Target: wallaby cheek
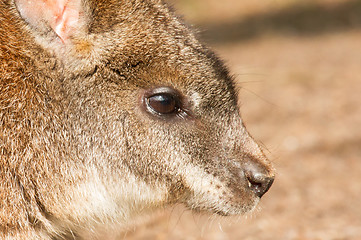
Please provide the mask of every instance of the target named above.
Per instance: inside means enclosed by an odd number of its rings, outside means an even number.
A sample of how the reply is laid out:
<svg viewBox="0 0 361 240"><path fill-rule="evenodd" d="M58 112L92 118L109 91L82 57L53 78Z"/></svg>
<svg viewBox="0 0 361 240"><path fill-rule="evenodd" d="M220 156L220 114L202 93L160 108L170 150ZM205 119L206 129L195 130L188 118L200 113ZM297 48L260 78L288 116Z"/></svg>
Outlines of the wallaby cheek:
<svg viewBox="0 0 361 240"><path fill-rule="evenodd" d="M59 195L56 201L51 198L49 204L43 201L46 205L46 210L52 213L46 217L56 222L58 218L63 220L59 224L59 229L54 231L71 228L77 230L73 223L76 222L80 225L95 228L101 227L103 223L107 223L111 222L114 224L126 225L140 214L159 207L165 204L168 194L167 188L162 182L152 183L146 182L130 171L123 167L121 175L116 173L94 167L92 171L87 170L87 177L71 186L71 185L64 189L66 195Z"/></svg>

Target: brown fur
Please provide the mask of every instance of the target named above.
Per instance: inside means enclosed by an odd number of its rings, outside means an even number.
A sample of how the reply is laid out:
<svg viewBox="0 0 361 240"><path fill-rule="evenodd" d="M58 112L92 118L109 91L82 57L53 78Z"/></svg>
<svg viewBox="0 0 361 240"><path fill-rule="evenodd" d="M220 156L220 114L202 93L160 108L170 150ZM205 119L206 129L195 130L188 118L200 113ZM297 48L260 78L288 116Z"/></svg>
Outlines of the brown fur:
<svg viewBox="0 0 361 240"><path fill-rule="evenodd" d="M252 209L259 200L250 189L243 170L249 165L257 165L268 177L273 178L271 166L260 149L246 131L238 113L237 98L233 82L222 62L209 50L198 42L193 34L163 2L156 0L139 1L135 0L120 1L116 0L84 1L78 28L62 41L44 20L37 25L23 19L13 0L2 0L0 6L0 239L64 239L81 237L82 232L116 224L120 226L144 211L173 203L184 203L191 209L208 211L224 215L239 214ZM157 118L144 111L141 101L142 95L148 89L162 86L170 87L180 92L191 112L188 118L167 120Z"/></svg>

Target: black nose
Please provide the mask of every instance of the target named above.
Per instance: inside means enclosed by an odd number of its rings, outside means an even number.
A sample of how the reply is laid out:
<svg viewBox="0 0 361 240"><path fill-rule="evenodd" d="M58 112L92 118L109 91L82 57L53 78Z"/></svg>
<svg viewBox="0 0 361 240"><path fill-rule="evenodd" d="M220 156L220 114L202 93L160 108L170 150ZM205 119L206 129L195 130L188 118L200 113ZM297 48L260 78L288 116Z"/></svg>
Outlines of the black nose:
<svg viewBox="0 0 361 240"><path fill-rule="evenodd" d="M260 167L260 166L255 165L251 164L253 165L248 165L245 170L245 175L248 181L248 185L251 191L253 191L256 195L257 196L261 198L270 188L274 181L274 176L270 176L270 174L265 169Z"/></svg>

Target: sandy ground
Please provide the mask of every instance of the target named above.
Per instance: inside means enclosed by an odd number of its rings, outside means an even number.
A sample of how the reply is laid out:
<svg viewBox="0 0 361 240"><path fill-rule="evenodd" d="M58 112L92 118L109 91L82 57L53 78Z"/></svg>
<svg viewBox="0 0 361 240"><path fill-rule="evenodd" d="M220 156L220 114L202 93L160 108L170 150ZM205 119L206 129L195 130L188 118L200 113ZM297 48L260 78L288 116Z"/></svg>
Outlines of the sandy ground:
<svg viewBox="0 0 361 240"><path fill-rule="evenodd" d="M249 239L269 240L278 239L332 239L336 240L361 239L361 36L361 1L331 0L304 1L268 0L263 1L245 0L180 0L175 3L187 20L205 30L201 34L227 63L242 87L241 97L243 118L251 134L266 147L266 152L275 164L277 171L277 178L269 193L264 196L258 209L247 216L227 218L197 215L178 207L170 209L144 224L125 234L120 239L198 240Z"/></svg>

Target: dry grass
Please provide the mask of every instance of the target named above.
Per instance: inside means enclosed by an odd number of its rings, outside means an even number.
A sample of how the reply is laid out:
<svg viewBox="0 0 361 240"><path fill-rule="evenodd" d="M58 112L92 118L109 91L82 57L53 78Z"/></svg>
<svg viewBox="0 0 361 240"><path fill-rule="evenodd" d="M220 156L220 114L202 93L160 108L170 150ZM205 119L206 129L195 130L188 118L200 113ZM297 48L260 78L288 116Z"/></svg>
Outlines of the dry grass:
<svg viewBox="0 0 361 240"><path fill-rule="evenodd" d="M189 240L196 239L218 240L225 239L255 239L259 240L288 239L296 240L311 239L361 239L361 130L361 2L341 0L294 1L214 0L180 0L175 3L188 20L209 30L202 36L207 36L217 52L225 59L242 87L241 99L243 117L250 132L268 148L270 157L275 163L278 174L274 185L262 200L259 210L247 217L223 219L195 215L180 208L172 209L144 225L140 226L120 239L165 239L170 240L185 239ZM224 32L219 36L220 28Z"/></svg>

